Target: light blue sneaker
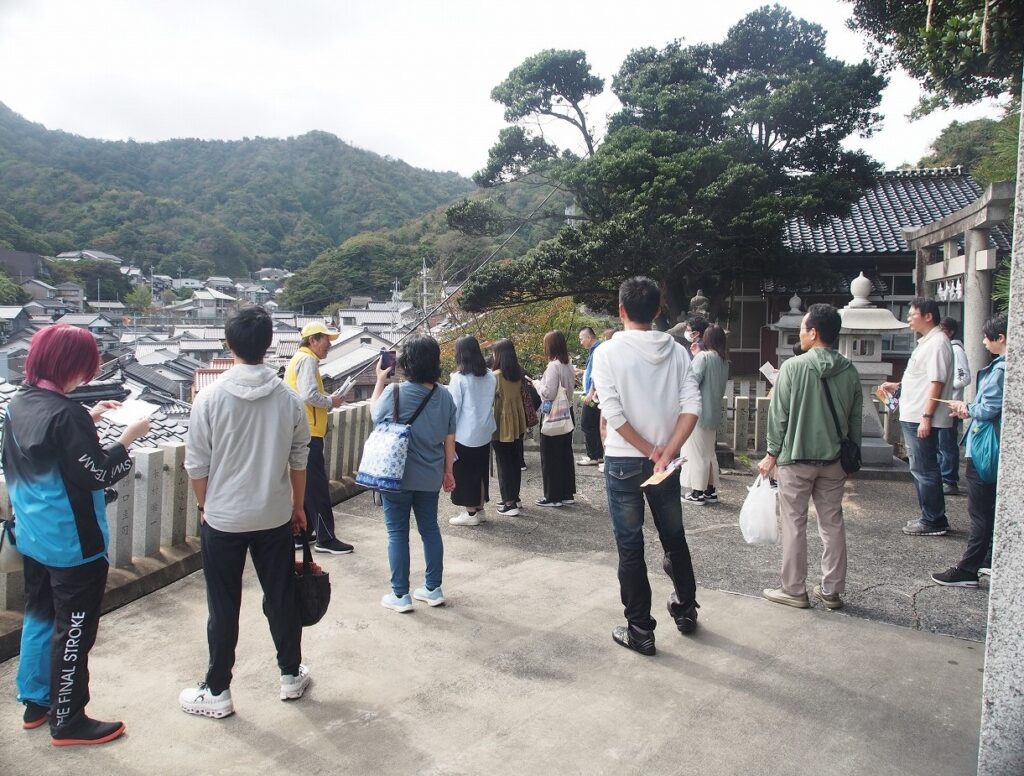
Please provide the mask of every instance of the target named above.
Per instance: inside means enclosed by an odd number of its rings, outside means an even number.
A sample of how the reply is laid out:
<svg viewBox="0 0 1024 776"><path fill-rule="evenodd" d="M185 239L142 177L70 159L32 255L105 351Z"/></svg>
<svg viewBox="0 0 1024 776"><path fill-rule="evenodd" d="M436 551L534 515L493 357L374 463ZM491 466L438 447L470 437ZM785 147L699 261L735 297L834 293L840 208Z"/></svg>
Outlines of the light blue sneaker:
<svg viewBox="0 0 1024 776"><path fill-rule="evenodd" d="M433 590L429 590L425 587L417 588L412 594L414 599L425 602L431 607L445 605L445 599L441 587L439 586Z"/></svg>
<svg viewBox="0 0 1024 776"><path fill-rule="evenodd" d="M410 596L407 594L401 597L397 597L392 593L388 593L382 597L381 602L382 606L393 610L402 613L412 612L414 608Z"/></svg>

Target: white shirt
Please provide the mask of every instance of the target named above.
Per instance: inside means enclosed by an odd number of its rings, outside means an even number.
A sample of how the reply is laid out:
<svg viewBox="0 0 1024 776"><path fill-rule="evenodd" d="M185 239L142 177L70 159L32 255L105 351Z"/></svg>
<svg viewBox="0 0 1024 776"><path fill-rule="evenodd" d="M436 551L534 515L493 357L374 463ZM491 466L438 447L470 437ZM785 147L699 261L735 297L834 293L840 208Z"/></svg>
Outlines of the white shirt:
<svg viewBox="0 0 1024 776"><path fill-rule="evenodd" d="M667 444L680 414L700 415L702 404L699 386L690 369L689 360L683 348L667 332L628 330L620 332L594 352L593 379L601 404L601 410L608 426L605 448L606 457L646 457L645 453L632 446L616 431L626 422L647 441L657 446Z"/></svg>
<svg viewBox="0 0 1024 776"><path fill-rule="evenodd" d="M493 412L493 406L496 390L496 378L489 369L483 376L467 375L457 372L452 372L448 389L456 408L456 442L467 447L481 447L490 444L492 435L497 428Z"/></svg>
<svg viewBox="0 0 1024 776"><path fill-rule="evenodd" d="M930 332L919 339L908 363L902 379L899 410L901 422L921 423L926 406L930 406L933 414L932 427L947 428L952 426L953 420L948 411L948 405L940 403L928 403L927 399L931 389L931 383L938 381L944 383L940 398L948 400L953 396L953 354L950 342L939 327L935 326Z"/></svg>

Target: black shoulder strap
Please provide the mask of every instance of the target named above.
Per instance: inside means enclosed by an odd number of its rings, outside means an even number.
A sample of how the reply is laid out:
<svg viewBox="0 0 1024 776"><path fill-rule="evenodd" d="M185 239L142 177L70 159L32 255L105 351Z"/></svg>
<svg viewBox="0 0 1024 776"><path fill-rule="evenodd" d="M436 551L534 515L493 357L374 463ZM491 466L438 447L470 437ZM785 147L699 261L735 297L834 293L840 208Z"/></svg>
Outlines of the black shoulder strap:
<svg viewBox="0 0 1024 776"><path fill-rule="evenodd" d="M841 429L826 378L823 376L821 379L829 408L831 414L836 427L838 437L841 443L845 437Z"/></svg>
<svg viewBox="0 0 1024 776"><path fill-rule="evenodd" d="M406 425L411 426L415 421L423 410L431 398L437 387L436 382L431 390L430 390Z"/></svg>
<svg viewBox="0 0 1024 776"><path fill-rule="evenodd" d="M399 396L400 390L400 383L393 383L393 419L395 423L399 423L400 421Z"/></svg>

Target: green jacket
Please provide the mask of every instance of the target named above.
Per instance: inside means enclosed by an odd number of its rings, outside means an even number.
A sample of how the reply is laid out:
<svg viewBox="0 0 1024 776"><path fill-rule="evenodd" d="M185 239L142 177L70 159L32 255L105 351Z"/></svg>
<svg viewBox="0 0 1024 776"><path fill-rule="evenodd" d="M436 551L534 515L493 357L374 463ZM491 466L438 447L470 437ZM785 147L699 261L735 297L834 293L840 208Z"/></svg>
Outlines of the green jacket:
<svg viewBox="0 0 1024 776"><path fill-rule="evenodd" d="M862 437L862 409L863 401L859 377L853 363L831 348L814 348L807 352L784 362L778 376L769 410L767 441L768 453L776 457L778 466L804 461L833 461L839 458L840 439L830 412L821 379L826 377L842 432L859 445Z"/></svg>

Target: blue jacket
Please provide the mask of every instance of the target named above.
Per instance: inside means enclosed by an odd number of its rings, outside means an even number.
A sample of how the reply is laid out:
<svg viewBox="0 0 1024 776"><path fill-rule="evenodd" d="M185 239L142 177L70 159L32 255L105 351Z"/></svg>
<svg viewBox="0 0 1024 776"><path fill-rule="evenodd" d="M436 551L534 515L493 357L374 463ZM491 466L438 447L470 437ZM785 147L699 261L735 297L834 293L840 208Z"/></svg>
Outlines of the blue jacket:
<svg viewBox="0 0 1024 776"><path fill-rule="evenodd" d="M12 399L6 410L2 456L5 479L16 518L18 550L44 565L64 568L82 565L105 556L109 538L103 489L130 473L133 464L126 449L119 443L105 449L100 445L94 423L84 407L63 395L25 384Z"/></svg>
<svg viewBox="0 0 1024 776"><path fill-rule="evenodd" d="M601 343L600 340L590 348L583 378L583 386L584 394L589 393L592 383L592 377L593 359L594 353Z"/></svg>
<svg viewBox="0 0 1024 776"><path fill-rule="evenodd" d="M1000 356L978 372L977 379L978 391L974 402L970 403L967 408L970 416L966 425L964 434L961 442L966 444L965 457L971 457L971 427L975 420L996 422L998 432L1001 419L1005 366L1005 356Z"/></svg>

